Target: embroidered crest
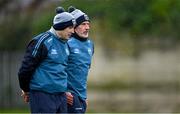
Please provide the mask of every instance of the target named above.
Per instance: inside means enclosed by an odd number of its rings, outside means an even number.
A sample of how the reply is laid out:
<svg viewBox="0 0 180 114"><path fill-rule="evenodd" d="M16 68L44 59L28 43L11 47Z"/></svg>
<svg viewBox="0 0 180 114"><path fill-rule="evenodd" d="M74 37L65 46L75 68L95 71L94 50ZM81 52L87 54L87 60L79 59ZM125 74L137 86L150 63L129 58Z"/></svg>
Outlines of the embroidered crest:
<svg viewBox="0 0 180 114"><path fill-rule="evenodd" d="M80 50L78 49L74 49L74 53L80 53Z"/></svg>
<svg viewBox="0 0 180 114"><path fill-rule="evenodd" d="M58 54L56 49L52 49L51 52L51 54Z"/></svg>

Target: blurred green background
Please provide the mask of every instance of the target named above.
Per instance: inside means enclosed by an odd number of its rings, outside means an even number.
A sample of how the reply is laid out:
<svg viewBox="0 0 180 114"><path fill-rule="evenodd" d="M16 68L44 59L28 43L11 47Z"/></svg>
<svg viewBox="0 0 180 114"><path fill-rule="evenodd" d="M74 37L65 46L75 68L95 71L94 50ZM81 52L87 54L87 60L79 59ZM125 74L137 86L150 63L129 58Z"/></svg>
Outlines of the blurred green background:
<svg viewBox="0 0 180 114"><path fill-rule="evenodd" d="M24 104L21 97L20 98L21 91L18 84L17 74L24 52L26 46L33 37L42 32L49 30L52 25L52 22L55 15L55 8L58 6L62 6L66 9L72 5L82 10L90 17L91 25L90 37L95 42L95 52L91 68L88 79L88 94L89 104L87 112L102 113L116 112L129 113L171 113L180 112L180 58L180 20L180 0L1 0L0 3L0 72L0 112L29 112L28 104Z"/></svg>

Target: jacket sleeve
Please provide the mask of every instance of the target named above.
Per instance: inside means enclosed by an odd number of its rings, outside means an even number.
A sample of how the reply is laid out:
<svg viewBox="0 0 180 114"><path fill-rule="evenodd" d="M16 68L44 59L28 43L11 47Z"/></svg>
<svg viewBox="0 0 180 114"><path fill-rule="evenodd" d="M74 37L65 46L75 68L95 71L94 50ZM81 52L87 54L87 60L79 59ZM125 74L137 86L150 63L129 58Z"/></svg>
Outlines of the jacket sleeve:
<svg viewBox="0 0 180 114"><path fill-rule="evenodd" d="M20 87L23 91L27 92L29 91L29 87L30 81L32 77L32 75L38 66L47 55L48 52L46 47L42 42L39 46L39 44L38 40L32 40L28 45L26 51L20 68L18 74L18 76Z"/></svg>
<svg viewBox="0 0 180 114"><path fill-rule="evenodd" d="M93 46L93 50L92 55L94 55L94 43L92 44Z"/></svg>

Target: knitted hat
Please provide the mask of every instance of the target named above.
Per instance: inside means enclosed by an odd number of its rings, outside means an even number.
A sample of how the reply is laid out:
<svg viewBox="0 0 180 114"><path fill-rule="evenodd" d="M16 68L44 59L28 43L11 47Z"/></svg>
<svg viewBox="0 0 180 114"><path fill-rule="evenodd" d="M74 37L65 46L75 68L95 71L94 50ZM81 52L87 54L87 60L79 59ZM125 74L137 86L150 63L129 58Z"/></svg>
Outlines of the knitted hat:
<svg viewBox="0 0 180 114"><path fill-rule="evenodd" d="M75 24L75 20L73 15L67 12L65 12L64 8L61 7L57 7L56 10L56 16L54 17L53 24L53 28L56 30L63 30L68 27L70 26L74 26Z"/></svg>
<svg viewBox="0 0 180 114"><path fill-rule="evenodd" d="M72 14L74 17L76 21L76 27L82 23L82 22L86 21L90 21L88 15L87 15L83 12L81 10L74 8L76 7L71 6L68 8L68 12Z"/></svg>

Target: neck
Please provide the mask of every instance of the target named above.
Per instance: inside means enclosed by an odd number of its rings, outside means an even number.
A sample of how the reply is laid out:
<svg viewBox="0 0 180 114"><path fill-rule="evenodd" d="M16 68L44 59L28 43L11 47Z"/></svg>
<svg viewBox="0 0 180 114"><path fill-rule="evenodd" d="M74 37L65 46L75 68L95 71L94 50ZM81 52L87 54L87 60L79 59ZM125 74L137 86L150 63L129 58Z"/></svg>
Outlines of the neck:
<svg viewBox="0 0 180 114"><path fill-rule="evenodd" d="M56 37L60 38L61 37L57 34L56 30L52 27L51 26L50 32L56 36Z"/></svg>
<svg viewBox="0 0 180 114"><path fill-rule="evenodd" d="M58 34L56 30L52 27L51 28L49 31L53 34L55 35L53 36L55 36L59 39L65 41L67 41L67 39L63 39L60 34Z"/></svg>

